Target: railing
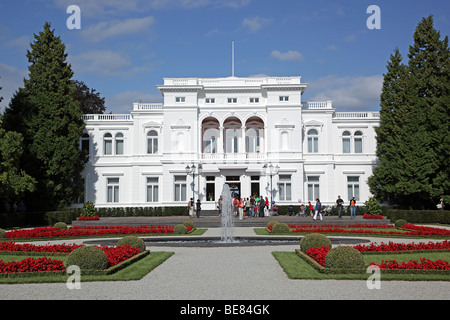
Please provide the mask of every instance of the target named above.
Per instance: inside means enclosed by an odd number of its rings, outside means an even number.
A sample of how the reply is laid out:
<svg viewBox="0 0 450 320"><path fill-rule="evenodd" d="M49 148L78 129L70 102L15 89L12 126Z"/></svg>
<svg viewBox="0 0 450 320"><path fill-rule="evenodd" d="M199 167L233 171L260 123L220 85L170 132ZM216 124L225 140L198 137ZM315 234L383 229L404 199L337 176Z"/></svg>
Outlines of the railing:
<svg viewBox="0 0 450 320"><path fill-rule="evenodd" d="M332 109L332 101L320 101L314 102L314 101L312 102L303 102L302 104L302 108L307 109Z"/></svg>
<svg viewBox="0 0 450 320"><path fill-rule="evenodd" d="M370 119L379 118L380 116L379 112L336 112L334 116L335 119L346 119L365 118Z"/></svg>
<svg viewBox="0 0 450 320"><path fill-rule="evenodd" d="M82 115L82 120L85 121L128 121L132 120L131 115L129 114L84 114L86 115Z"/></svg>
<svg viewBox="0 0 450 320"><path fill-rule="evenodd" d="M163 104L161 103L133 103L133 110L162 110L163 108Z"/></svg>

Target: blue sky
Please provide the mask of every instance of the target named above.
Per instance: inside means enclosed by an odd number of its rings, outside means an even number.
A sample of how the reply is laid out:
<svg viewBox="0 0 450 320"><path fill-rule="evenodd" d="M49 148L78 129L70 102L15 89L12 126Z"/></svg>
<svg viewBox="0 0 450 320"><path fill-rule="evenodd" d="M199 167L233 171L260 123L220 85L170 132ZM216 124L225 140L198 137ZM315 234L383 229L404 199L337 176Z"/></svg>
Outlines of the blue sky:
<svg viewBox="0 0 450 320"><path fill-rule="evenodd" d="M155 86L163 83L163 77L231 77L231 42L235 40L235 76L242 77L262 75L273 76L299 76L310 85L303 96L304 101L332 100L337 111L352 111L379 110L379 96L387 62L396 46L406 60L415 27L422 18L433 14L436 29L440 30L442 39L450 32L450 3L446 0L394 0L337 0L333 1L311 0L53 0L3 0L0 4L0 85L3 89L0 94L5 99L0 104L0 112L4 110L15 90L23 85L23 81L28 75L26 52L34 35L41 31L45 22L49 22L66 45L75 79L83 81L106 98L107 112L128 113L134 101L161 102L162 98ZM70 16L66 11L69 5L78 5L81 11L81 30L69 30L65 24ZM370 5L378 5L381 12L381 29L367 29L366 22L371 15L365 12Z"/></svg>

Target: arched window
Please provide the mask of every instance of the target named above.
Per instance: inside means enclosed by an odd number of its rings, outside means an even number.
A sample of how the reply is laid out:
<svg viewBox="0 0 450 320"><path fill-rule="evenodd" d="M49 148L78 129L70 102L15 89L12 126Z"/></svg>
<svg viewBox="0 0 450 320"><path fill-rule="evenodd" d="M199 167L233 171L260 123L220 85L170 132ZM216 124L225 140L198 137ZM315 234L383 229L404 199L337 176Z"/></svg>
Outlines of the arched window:
<svg viewBox="0 0 450 320"><path fill-rule="evenodd" d="M203 153L217 153L217 139L219 135L219 131L216 129L212 129L212 128L206 130L203 136Z"/></svg>
<svg viewBox="0 0 450 320"><path fill-rule="evenodd" d="M158 152L158 133L154 130L150 130L147 134L147 153L150 154L157 154Z"/></svg>
<svg viewBox="0 0 450 320"><path fill-rule="evenodd" d="M308 153L318 153L318 133L316 129L309 129L307 133L308 151Z"/></svg>
<svg viewBox="0 0 450 320"><path fill-rule="evenodd" d="M356 131L354 135L354 152L357 153L363 153L363 145L362 141L363 139L363 135L361 131Z"/></svg>
<svg viewBox="0 0 450 320"><path fill-rule="evenodd" d="M345 131L344 133L343 131L342 137L343 149L343 153L350 153L350 148L351 142L350 144L351 137L351 133L349 131Z"/></svg>
<svg viewBox="0 0 450 320"><path fill-rule="evenodd" d="M112 144L113 146L112 138L112 134L110 133L105 133L103 138L104 142L104 155L112 155Z"/></svg>
<svg viewBox="0 0 450 320"><path fill-rule="evenodd" d="M117 133L115 136L115 154L118 155L123 155L124 153L124 137L123 133Z"/></svg>
<svg viewBox="0 0 450 320"><path fill-rule="evenodd" d="M226 152L229 153L238 153L239 148L238 144L240 133L240 129L226 129Z"/></svg>
<svg viewBox="0 0 450 320"><path fill-rule="evenodd" d="M260 129L251 128L246 131L246 143L247 153L259 153L261 152L261 148L260 143L261 145Z"/></svg>

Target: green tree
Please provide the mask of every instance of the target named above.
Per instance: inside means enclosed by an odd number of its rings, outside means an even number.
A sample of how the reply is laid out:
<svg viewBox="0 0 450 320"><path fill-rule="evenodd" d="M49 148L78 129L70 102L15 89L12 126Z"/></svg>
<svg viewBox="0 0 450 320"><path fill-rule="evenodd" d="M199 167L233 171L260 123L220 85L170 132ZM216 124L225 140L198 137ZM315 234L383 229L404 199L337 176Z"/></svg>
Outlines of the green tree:
<svg viewBox="0 0 450 320"><path fill-rule="evenodd" d="M388 64L388 71L384 78L383 88L381 96L380 126L377 130L377 141L379 164L369 181L370 190L379 197L402 206L418 208L433 207L440 197L449 194L450 146L449 133L450 115L449 86L449 58L448 37L441 41L440 34L433 26L433 18L430 16L421 20L414 33L414 43L410 46L408 56L409 60L406 66L401 65L401 57L397 49Z"/></svg>
<svg viewBox="0 0 450 320"><path fill-rule="evenodd" d="M23 139L20 133L11 131L7 132L4 129L0 128L0 192L2 200L6 202L10 202L19 201L27 191L32 192L35 188L36 180L29 175L25 173L25 171L20 169L19 162L21 156L23 152L23 147L22 145ZM2 117L0 114L0 124L2 121Z"/></svg>
<svg viewBox="0 0 450 320"><path fill-rule="evenodd" d="M401 127L402 116L401 109L405 104L406 98L406 68L402 63L402 57L397 47L391 55L387 67L387 72L384 76L384 78L380 100L380 119L381 125L376 130L377 150L378 164L373 171L373 175L369 178L368 183L372 192L382 199L396 201L396 192L400 178L400 171L402 168L402 156L398 150L401 141L399 138Z"/></svg>
<svg viewBox="0 0 450 320"><path fill-rule="evenodd" d="M71 79L73 75L70 64L66 61L67 57L66 49L60 38L56 36L49 23L45 23L43 31L34 35L35 39L27 53L29 64L29 78L24 81L26 94L29 101L28 130L30 137L29 151L36 160L34 175L38 181L38 187L35 195L42 200L41 207L48 209L58 208L73 202L82 189L81 171L83 170L86 159L80 150L79 143L84 127L80 105L74 98L75 86Z"/></svg>
<svg viewBox="0 0 450 320"><path fill-rule="evenodd" d="M100 94L94 89L90 89L85 83L81 81L75 80L74 83L76 85L76 89L73 98L80 103L82 114L103 114L105 111L105 98L100 96Z"/></svg>

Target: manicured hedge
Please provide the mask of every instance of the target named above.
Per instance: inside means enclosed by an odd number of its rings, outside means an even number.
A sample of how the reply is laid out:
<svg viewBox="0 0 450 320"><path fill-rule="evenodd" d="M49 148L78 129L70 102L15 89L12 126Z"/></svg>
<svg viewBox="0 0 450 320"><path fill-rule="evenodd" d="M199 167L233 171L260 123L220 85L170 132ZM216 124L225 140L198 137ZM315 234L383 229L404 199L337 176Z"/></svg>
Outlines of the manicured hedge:
<svg viewBox="0 0 450 320"><path fill-rule="evenodd" d="M396 221L401 219L405 220L409 223L433 223L450 224L450 211L434 210L387 210L387 218L392 221Z"/></svg>
<svg viewBox="0 0 450 320"><path fill-rule="evenodd" d="M75 220L81 215L81 208L70 208L65 210L46 212L35 212L29 211L20 213L16 212L0 214L0 228L6 229L16 227L29 227L53 225L58 222L63 222L67 224L71 224ZM121 207L109 208L96 208L98 217L116 217L139 216L188 216L187 207L183 206L179 207L129 207L125 208Z"/></svg>

